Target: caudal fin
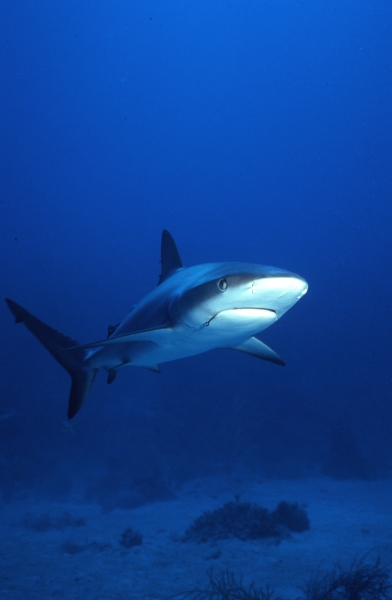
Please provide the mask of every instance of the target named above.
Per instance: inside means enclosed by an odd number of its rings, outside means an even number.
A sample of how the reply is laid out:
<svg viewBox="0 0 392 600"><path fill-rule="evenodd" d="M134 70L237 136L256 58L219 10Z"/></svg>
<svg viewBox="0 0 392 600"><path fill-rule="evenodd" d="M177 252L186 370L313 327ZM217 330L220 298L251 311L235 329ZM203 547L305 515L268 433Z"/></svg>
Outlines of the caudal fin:
<svg viewBox="0 0 392 600"><path fill-rule="evenodd" d="M9 299L5 299L7 304L14 316L16 323L24 323L27 328L43 345L52 355L58 363L62 365L70 375L72 379L72 385L69 399L68 414L69 419L75 416L85 401L94 381L98 369L85 366L85 362L86 350L74 347L79 345L78 342L67 336L52 328L35 317L17 303ZM72 350L64 351L68 348Z"/></svg>

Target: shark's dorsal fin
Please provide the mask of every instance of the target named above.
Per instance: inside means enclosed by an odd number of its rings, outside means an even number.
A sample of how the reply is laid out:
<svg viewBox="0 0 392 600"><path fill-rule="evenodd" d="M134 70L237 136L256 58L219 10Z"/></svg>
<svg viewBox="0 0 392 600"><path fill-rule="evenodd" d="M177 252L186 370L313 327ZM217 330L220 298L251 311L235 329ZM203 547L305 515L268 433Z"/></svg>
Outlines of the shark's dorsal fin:
<svg viewBox="0 0 392 600"><path fill-rule="evenodd" d="M176 244L171 234L167 230L163 230L161 241L161 273L159 279L158 285L160 284L177 271L183 268L183 264L180 257Z"/></svg>

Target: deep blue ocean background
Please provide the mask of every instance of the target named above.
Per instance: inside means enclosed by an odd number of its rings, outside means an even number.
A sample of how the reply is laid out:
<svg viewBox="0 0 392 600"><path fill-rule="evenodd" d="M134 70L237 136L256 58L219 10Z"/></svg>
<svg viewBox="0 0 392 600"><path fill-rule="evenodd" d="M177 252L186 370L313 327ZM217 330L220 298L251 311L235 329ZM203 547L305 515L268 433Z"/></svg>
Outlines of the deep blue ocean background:
<svg viewBox="0 0 392 600"><path fill-rule="evenodd" d="M217 261L242 261L271 265L298 273L309 282L309 293L276 324L259 336L287 361L284 368L224 350L162 365L161 376L141 369L123 369L112 386L106 386L106 374L99 373L87 403L69 427L65 427L70 378L22 325L16 326L4 302L1 309L0 402L0 418L0 487L5 500L28 490L56 497L65 496L79 483L88 497L108 506L128 506L171 495L179 484L194 477L243 470L271 477L301 477L319 472L335 478L375 479L391 475L392 381L391 270L392 181L392 5L383 1L248 0L112 2L105 0L56 2L19 0L2 4L0 18L2 63L1 133L2 143L0 212L1 296L12 298L47 323L83 343L105 337L108 324L117 323L138 300L158 283L160 236L164 227L173 234L185 265Z"/></svg>

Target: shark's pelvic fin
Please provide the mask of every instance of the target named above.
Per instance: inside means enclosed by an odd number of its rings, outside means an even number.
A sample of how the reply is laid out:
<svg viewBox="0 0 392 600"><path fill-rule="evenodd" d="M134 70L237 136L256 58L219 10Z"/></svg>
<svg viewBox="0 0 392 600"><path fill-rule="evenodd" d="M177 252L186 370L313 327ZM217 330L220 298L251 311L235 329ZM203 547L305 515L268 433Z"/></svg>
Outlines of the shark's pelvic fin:
<svg viewBox="0 0 392 600"><path fill-rule="evenodd" d="M68 418L72 418L79 410L83 404L91 388L98 369L89 368L84 365L85 351L80 347L76 341L69 337L52 328L35 317L17 303L9 299L5 299L7 304L14 316L16 323L24 323L27 328L43 345L61 365L65 368L72 378L72 385L69 399ZM65 352L69 347L73 348Z"/></svg>
<svg viewBox="0 0 392 600"><path fill-rule="evenodd" d="M108 370L107 383L110 384L114 381L116 377L118 372L118 368L116 367L117 368L112 368Z"/></svg>
<svg viewBox="0 0 392 600"><path fill-rule="evenodd" d="M161 273L159 279L158 285L160 284L177 271L183 268L183 264L180 257L176 244L172 236L167 230L163 230L161 241Z"/></svg>
<svg viewBox="0 0 392 600"><path fill-rule="evenodd" d="M285 366L285 363L279 355L272 350L272 349L255 337L251 337L243 343L238 345L232 348L239 351L276 364L283 366Z"/></svg>

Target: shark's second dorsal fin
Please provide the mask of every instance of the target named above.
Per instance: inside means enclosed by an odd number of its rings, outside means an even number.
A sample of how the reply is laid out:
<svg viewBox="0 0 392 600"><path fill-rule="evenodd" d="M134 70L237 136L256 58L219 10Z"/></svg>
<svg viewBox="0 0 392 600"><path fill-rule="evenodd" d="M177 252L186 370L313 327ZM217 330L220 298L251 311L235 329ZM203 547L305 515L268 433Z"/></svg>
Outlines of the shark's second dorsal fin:
<svg viewBox="0 0 392 600"><path fill-rule="evenodd" d="M158 285L164 281L178 270L183 268L183 264L180 257L176 244L172 236L167 230L163 230L161 242L161 273L159 279Z"/></svg>

